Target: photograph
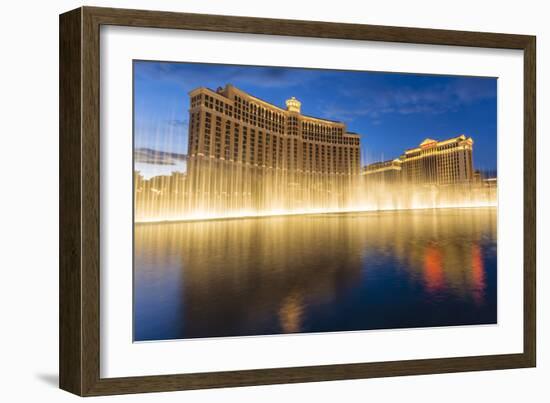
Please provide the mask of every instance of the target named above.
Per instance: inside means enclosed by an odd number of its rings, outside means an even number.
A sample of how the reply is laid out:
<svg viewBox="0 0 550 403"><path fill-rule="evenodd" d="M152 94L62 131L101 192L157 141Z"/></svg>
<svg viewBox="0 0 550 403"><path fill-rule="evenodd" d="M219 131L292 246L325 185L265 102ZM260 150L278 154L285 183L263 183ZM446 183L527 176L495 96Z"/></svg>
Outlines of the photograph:
<svg viewBox="0 0 550 403"><path fill-rule="evenodd" d="M40 119L20 119L16 122L58 122L59 142L44 137L47 127L29 132L58 152L38 146L39 157L58 157L57 164L29 164L28 173L36 180L37 168L58 168L57 187L35 180L31 183L57 190L59 239L31 244L58 254L58 276L43 276L58 283L47 288L59 295L55 320L33 315L52 323L55 349L44 346L50 367L58 366L59 388L78 396L102 396L159 393L176 400L182 395L164 393L218 388L224 401L239 389L261 394L261 385L278 385L293 396L329 396L330 384L359 397L366 386L375 400L403 401L425 396L427 375L435 397L446 396L462 372L471 380L461 391L484 391L486 400L522 396L542 385L537 345L537 262L537 239L541 203L537 186L537 123L537 68L541 27L525 23L529 9L511 12L475 9L480 23L471 24L471 11L427 8L414 20L395 19L395 6L385 15L360 16L355 6L334 8L324 17L308 5L292 2L285 8L278 3L258 14L247 5L239 11L166 6L159 9L86 6L69 7L60 15L55 37L59 52L46 48L23 55L41 61L43 51L58 58L59 85L34 73L41 85L55 84L59 102L41 102ZM24 147L7 147L13 171L33 140L21 135ZM56 300L42 294L45 281L35 281L41 301ZM16 266L33 253L16 255ZM28 241L28 229L20 225L19 232ZM53 216L51 208L43 208L45 219ZM457 402L470 398L458 390ZM5 210L20 224L21 216ZM15 335L35 333L24 329Z"/></svg>
<svg viewBox="0 0 550 403"><path fill-rule="evenodd" d="M497 177L497 77L432 75L403 72L365 71L198 63L133 59L133 342L185 339L424 328L497 325Z"/></svg>

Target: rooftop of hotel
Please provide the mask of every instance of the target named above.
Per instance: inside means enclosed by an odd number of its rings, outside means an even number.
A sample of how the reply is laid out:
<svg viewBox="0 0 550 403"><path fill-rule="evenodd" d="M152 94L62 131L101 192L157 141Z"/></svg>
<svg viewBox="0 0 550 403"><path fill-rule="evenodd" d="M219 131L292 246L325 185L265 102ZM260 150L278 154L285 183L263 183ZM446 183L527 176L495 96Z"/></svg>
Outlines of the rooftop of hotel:
<svg viewBox="0 0 550 403"><path fill-rule="evenodd" d="M441 146L449 144L455 142L467 141L473 144L473 140L472 137L468 137L463 134L458 135L444 140L439 141L431 138L427 138L420 143L418 147L406 149L402 155L396 158L389 160L375 162L367 165L363 167L363 170L375 170L379 168L396 164L400 163L407 153L408 154L419 151L426 147Z"/></svg>
<svg viewBox="0 0 550 403"><path fill-rule="evenodd" d="M231 88L244 95L252 99L261 103L266 104L270 107L275 108L283 112L288 112L290 109L285 109L270 102L256 96L252 95L245 91L231 84L226 84L226 87L220 87L216 90L206 87L200 87L196 88L189 92L189 95L199 90L206 90L210 92L215 95L222 96L225 98L228 98L225 94L229 88ZM299 114L303 117L337 124L342 125L346 125L341 121L324 118L317 117L301 113L301 110ZM291 101L291 105L295 100L301 107L301 102L293 96L287 100L287 106ZM352 132L347 132L346 135L355 135L359 136L359 134Z"/></svg>
<svg viewBox="0 0 550 403"><path fill-rule="evenodd" d="M418 151L424 148L435 146L443 146L455 142L466 141L470 141L473 145L473 139L461 133L460 135L443 140L439 141L431 138L427 138L420 143L419 146L405 150L405 154Z"/></svg>

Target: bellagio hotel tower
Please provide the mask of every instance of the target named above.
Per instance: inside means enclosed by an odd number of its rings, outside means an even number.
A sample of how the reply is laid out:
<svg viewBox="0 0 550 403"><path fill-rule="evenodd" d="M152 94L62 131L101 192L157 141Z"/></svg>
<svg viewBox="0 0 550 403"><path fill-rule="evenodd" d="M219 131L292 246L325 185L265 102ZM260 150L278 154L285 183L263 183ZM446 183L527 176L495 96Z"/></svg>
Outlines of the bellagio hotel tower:
<svg viewBox="0 0 550 403"><path fill-rule="evenodd" d="M293 97L287 100L285 109L264 101L229 84L215 91L201 87L190 92L189 130L187 181L191 203L197 203L190 208L239 209L248 210L269 209L342 208L353 202L349 198L351 187L357 186L360 173L360 136L346 131L345 123L305 115L301 113L301 103Z"/></svg>

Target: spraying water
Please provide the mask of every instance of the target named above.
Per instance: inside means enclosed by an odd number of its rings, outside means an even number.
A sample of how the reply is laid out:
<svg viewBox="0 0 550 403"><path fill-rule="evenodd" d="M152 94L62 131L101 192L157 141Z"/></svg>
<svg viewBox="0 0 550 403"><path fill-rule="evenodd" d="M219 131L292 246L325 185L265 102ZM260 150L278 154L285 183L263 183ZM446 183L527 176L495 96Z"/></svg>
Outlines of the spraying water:
<svg viewBox="0 0 550 403"><path fill-rule="evenodd" d="M430 185L376 182L372 183L363 175L316 174L228 163L218 160L205 158L188 160L189 172L155 177L145 181L136 171L135 176L135 222L173 221L301 214L415 209L474 207L496 207L497 197L496 181L476 181L445 185Z"/></svg>

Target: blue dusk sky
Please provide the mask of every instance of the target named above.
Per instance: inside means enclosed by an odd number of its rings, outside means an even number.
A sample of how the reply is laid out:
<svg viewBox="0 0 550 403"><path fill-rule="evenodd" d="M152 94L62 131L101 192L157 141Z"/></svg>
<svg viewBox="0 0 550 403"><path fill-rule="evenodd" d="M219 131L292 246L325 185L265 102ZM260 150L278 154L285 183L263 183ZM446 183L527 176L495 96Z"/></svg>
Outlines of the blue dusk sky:
<svg viewBox="0 0 550 403"><path fill-rule="evenodd" d="M280 107L285 107L285 100L294 96L302 102L302 114L345 122L348 130L361 135L362 164L396 158L406 149L415 147L427 137L442 140L462 134L473 137L474 143L474 167L483 170L496 170L497 120L497 79L491 78L326 70L276 67L265 67L186 63L134 61L134 91L135 147L175 153L187 154L189 91L201 86L215 89L230 83L248 93ZM165 163L156 165L136 163L136 167L148 176L184 169L177 161L173 165Z"/></svg>

